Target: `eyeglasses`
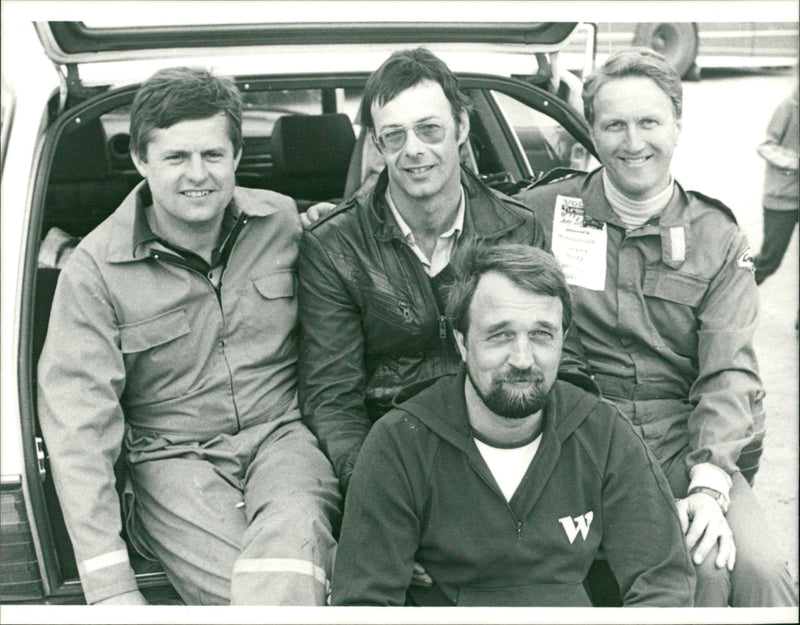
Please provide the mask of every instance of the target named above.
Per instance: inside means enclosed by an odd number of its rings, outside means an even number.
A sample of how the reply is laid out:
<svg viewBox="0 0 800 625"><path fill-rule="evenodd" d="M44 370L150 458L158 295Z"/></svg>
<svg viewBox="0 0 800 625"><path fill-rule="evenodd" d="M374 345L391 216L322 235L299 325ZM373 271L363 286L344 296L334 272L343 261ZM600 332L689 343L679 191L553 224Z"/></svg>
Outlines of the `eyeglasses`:
<svg viewBox="0 0 800 625"><path fill-rule="evenodd" d="M381 150L388 153L395 153L402 149L406 143L407 139L408 130L413 130L416 137L426 144L437 144L442 142L445 137L445 127L440 121L422 121L410 127L406 126L388 130L378 135L376 141Z"/></svg>

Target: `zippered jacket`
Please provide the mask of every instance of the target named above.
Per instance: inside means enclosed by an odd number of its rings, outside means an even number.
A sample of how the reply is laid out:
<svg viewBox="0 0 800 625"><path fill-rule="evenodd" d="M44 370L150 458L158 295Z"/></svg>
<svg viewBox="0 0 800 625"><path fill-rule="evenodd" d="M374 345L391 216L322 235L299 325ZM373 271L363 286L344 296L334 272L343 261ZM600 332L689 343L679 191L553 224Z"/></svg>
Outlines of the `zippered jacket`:
<svg viewBox="0 0 800 625"><path fill-rule="evenodd" d="M447 376L379 419L364 443L349 487L332 585L332 605L579 606L591 605L582 584L594 559L603 552L615 576L625 605L691 607L694 590L694 575L669 486L646 445L614 405L567 382L556 381L544 409L544 428L540 446L511 500L506 500L472 439L464 395L464 371ZM410 585L414 562L420 563L435 582L431 590Z"/></svg>
<svg viewBox="0 0 800 625"><path fill-rule="evenodd" d="M302 332L299 365L299 393L302 415L333 464L345 489L358 452L373 422L390 409L394 395L404 386L456 371L460 360L449 324L435 292L453 281L447 268L432 281L405 240L384 198L389 176L384 170L373 190L356 195L304 233L300 247L299 270L299 300ZM469 241L514 242L544 247L544 234L531 209L485 186L474 174L462 167L462 182L466 202L464 228L452 253Z"/></svg>
<svg viewBox="0 0 800 625"><path fill-rule="evenodd" d="M297 312L295 277L298 244L302 230L293 199L272 192L235 188L231 209L237 216L236 237L218 288L204 275L154 239L140 236L144 207L152 201L145 181L133 190L117 210L80 243L59 276L38 374L38 411L58 496L73 546L86 599L90 603L137 588L121 532L120 506L113 471L124 437L128 456L154 437L168 444L201 442L281 417L296 404Z"/></svg>
<svg viewBox="0 0 800 625"><path fill-rule="evenodd" d="M588 365L604 396L617 402L623 413L633 422L662 464L683 453L688 475L695 466L694 483L726 492L729 484L719 480L741 469L750 478L758 465L764 433L763 389L752 338L757 324L758 300L750 248L730 209L722 203L694 191L686 191L677 183L671 200L660 215L641 227L628 232L605 198L600 167L592 173L568 172L565 179L541 182L516 196L535 211L552 241L556 206L565 201L580 207L583 223L590 223L606 232L605 279L601 290L571 283L574 325Z"/></svg>

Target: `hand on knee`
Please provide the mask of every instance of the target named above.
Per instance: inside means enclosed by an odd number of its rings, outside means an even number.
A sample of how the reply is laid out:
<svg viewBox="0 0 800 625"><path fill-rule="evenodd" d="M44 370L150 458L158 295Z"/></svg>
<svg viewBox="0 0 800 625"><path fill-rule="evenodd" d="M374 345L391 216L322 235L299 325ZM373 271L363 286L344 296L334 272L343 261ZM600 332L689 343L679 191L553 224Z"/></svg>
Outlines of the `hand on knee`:
<svg viewBox="0 0 800 625"><path fill-rule="evenodd" d="M716 546L716 553L713 560L716 567L725 568L729 571L733 570L736 557L736 550L731 530L719 505L713 498L703 493L696 493L676 502L680 520L686 539L687 548L692 554L692 558L695 565L701 565Z"/></svg>

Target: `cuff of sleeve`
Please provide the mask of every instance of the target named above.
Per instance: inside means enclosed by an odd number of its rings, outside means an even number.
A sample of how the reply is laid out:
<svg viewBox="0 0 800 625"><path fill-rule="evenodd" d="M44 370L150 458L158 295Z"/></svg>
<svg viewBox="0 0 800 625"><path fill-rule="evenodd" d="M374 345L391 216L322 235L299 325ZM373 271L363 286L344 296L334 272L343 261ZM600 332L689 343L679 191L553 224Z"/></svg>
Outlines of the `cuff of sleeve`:
<svg viewBox="0 0 800 625"><path fill-rule="evenodd" d="M84 593L87 603L91 604L121 594L137 590L137 585L134 572L129 562L127 550L120 550L82 561L79 565L79 572Z"/></svg>
<svg viewBox="0 0 800 625"><path fill-rule="evenodd" d="M690 478L689 491L696 487L703 487L710 488L719 492L728 498L732 482L729 475L724 470L713 464L709 463L701 463L692 467L690 471Z"/></svg>

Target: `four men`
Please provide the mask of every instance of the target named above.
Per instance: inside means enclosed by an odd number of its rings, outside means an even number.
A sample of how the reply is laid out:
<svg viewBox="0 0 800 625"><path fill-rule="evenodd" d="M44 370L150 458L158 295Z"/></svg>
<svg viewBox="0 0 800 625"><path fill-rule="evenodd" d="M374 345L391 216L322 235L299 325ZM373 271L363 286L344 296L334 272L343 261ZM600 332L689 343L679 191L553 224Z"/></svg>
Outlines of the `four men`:
<svg viewBox="0 0 800 625"><path fill-rule="evenodd" d="M504 244L467 250L450 291L447 309L464 366L392 410L375 424L363 445L349 488L332 589L333 605L592 606L582 584L601 549L617 578L625 605L691 606L694 589L692 568L669 487L643 442L613 404L556 378L563 340L571 315L570 293L555 259L544 251L525 245ZM421 563L435 582L431 588L410 585L415 560Z"/></svg>
<svg viewBox="0 0 800 625"><path fill-rule="evenodd" d="M142 603L123 540L113 465L121 450L130 474L123 493L126 529L135 549L159 562L186 603L325 604L341 501L333 469L300 419L295 382L304 418L329 457L348 497L331 597L336 604L590 605L581 585L595 556L607 557L626 605L691 605L694 582L687 546L698 565L698 602L710 605L789 605L793 598L787 571L766 541L739 539L759 509L737 466L763 431L762 392L751 344L756 302L746 245L727 209L672 182L668 165L680 128L680 86L655 56L634 50L638 63L612 59L585 87L586 112L604 169L527 189L515 200L487 188L460 160L469 131L469 102L448 68L427 50L396 52L368 79L361 120L387 164L374 187L365 189L302 235L294 201L284 195L235 187L235 171L241 152L241 97L232 82L192 68L163 69L142 85L131 111L132 158L145 180L78 248L61 275L39 368L39 413L87 602ZM606 401L555 379L563 348L575 363L584 349ZM556 263L544 251L546 232L570 282L579 332L570 332L570 296ZM433 586L410 585L415 559L433 576ZM372 428L403 388L404 403ZM296 272L299 276L300 353L294 340L297 321ZM456 252L465 254L460 273L450 260Z"/></svg>

